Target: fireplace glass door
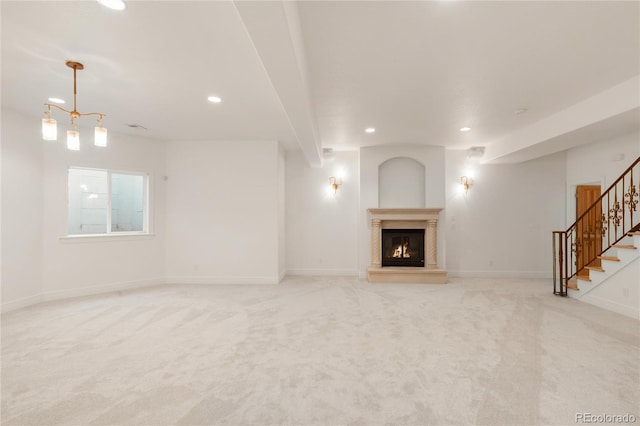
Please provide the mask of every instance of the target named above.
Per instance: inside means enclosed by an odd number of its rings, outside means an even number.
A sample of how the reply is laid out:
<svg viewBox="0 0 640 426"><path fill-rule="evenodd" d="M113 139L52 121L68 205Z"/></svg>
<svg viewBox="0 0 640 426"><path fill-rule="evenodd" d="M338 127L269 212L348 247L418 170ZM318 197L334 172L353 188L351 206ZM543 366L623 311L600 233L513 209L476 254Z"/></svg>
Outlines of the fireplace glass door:
<svg viewBox="0 0 640 426"><path fill-rule="evenodd" d="M424 229L382 229L382 266L397 266L424 267L424 237L425 233Z"/></svg>

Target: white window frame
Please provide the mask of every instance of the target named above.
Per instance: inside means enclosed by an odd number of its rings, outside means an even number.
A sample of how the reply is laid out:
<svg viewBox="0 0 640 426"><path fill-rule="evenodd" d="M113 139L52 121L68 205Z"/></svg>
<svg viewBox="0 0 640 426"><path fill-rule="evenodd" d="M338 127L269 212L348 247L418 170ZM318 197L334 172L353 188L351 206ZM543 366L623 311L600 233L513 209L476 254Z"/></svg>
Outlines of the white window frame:
<svg viewBox="0 0 640 426"><path fill-rule="evenodd" d="M62 239L91 238L103 238L107 237L112 238L139 236L151 236L150 229L150 179L150 175L145 172L141 172L121 170L83 167L69 166L67 169L67 197L66 236ZM82 234L68 234L69 208L69 172L72 170L87 170L105 172L107 173L107 210L106 233ZM139 176L143 176L143 200L144 206L142 231L112 231L112 202L111 183L113 174Z"/></svg>

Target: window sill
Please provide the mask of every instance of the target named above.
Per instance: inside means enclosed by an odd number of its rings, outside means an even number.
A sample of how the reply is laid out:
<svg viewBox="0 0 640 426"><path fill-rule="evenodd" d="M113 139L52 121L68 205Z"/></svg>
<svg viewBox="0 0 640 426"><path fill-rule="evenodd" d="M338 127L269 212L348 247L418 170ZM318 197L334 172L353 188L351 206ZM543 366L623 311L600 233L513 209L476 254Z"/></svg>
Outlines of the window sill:
<svg viewBox="0 0 640 426"><path fill-rule="evenodd" d="M151 239L155 238L155 234L143 233L124 233L112 234L94 234L72 235L64 236L59 238L60 241L66 243L81 243L96 242L119 241L117 242L126 241L134 241Z"/></svg>

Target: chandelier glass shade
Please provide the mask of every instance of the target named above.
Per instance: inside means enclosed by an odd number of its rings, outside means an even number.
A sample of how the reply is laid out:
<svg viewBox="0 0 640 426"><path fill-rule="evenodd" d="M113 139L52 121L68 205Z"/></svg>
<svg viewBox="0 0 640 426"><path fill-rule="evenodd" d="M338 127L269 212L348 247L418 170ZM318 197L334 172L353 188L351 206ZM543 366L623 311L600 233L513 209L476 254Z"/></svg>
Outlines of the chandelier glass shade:
<svg viewBox="0 0 640 426"><path fill-rule="evenodd" d="M67 133L67 149L72 150L76 151L80 149L79 133L75 130L68 130Z"/></svg>
<svg viewBox="0 0 640 426"><path fill-rule="evenodd" d="M49 118L43 118L42 121L42 125L43 139L48 141L57 139L57 124L55 119Z"/></svg>
<svg viewBox="0 0 640 426"><path fill-rule="evenodd" d="M51 107L56 108L69 114L71 123L72 129L67 131L67 148L70 150L80 150L79 134L75 120L83 116L97 116L98 126L95 127L94 142L95 146L103 147L107 147L107 129L102 126L102 120L107 114L97 112L85 113L81 113L77 111L77 99L76 76L77 71L85 68L82 63L67 60L66 65L73 69L74 74L73 85L74 93L73 110L70 111L57 105L48 103L43 104L48 108L45 112L46 118L42 118L42 134L44 140L57 140L57 121L51 117Z"/></svg>

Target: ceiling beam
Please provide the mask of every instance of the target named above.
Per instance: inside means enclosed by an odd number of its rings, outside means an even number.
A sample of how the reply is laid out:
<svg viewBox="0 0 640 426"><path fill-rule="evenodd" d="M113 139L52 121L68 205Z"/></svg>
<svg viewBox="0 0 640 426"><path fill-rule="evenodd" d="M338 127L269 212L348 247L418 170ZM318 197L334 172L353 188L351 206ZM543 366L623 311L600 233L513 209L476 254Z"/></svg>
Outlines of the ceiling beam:
<svg viewBox="0 0 640 426"><path fill-rule="evenodd" d="M289 1L241 1L235 0L234 4L284 110L298 143L308 162L313 167L322 167L321 145L315 112L312 105L302 33L296 3Z"/></svg>
<svg viewBox="0 0 640 426"><path fill-rule="evenodd" d="M640 124L640 117L638 113L640 106L640 74L574 105L517 131L488 145L482 163L507 163L520 162L562 151L577 146L596 141L595 137L608 138L610 132L618 132L609 136L618 136L622 130L629 132L638 131Z"/></svg>

